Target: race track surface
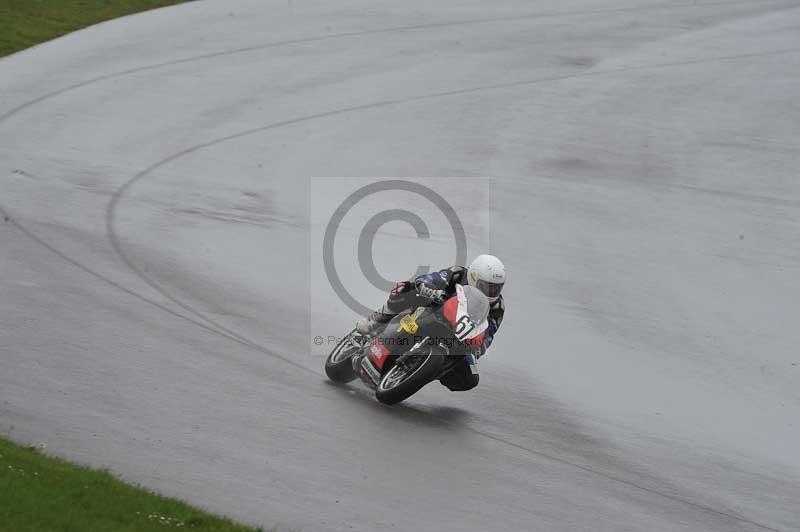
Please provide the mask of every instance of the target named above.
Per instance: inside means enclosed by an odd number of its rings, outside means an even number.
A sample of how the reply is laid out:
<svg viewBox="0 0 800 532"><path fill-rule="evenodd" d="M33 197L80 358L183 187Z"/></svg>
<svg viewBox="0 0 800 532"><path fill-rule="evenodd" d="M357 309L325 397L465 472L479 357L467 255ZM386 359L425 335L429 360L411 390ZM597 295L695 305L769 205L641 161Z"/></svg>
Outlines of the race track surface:
<svg viewBox="0 0 800 532"><path fill-rule="evenodd" d="M253 524L285 530L548 531L800 531L800 140L800 4L795 0L355 1L206 0L112 21L0 60L0 434L84 463L109 468L123 478ZM325 227L320 177L460 177L450 189L453 199L477 198L465 222L488 231L469 254L489 250L508 265L507 319L481 366L481 386L461 395L432 384L402 406L384 408L362 386L337 387L326 382L314 336L343 334L356 318L315 274L316 238ZM416 241L409 227L397 224L382 231L375 248L405 249ZM376 253L376 263L387 277L403 261ZM377 307L380 292L363 288L358 297ZM412 257L410 261L439 266L440 258Z"/></svg>

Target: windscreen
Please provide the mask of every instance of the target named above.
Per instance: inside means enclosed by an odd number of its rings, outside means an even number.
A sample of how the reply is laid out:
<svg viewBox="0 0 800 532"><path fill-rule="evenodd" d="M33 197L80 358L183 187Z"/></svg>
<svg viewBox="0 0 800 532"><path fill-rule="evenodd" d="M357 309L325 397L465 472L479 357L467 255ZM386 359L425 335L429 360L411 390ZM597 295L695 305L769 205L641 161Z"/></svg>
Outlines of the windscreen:
<svg viewBox="0 0 800 532"><path fill-rule="evenodd" d="M477 324L483 322L488 316L490 303L487 297L478 289L468 285L462 287L467 304L467 312L472 320Z"/></svg>

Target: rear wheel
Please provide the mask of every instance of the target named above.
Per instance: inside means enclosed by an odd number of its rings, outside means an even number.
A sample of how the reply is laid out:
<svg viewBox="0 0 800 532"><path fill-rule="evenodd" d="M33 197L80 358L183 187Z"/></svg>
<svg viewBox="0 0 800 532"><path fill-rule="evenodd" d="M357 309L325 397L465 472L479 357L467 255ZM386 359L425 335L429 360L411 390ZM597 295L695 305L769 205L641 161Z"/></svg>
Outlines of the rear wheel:
<svg viewBox="0 0 800 532"><path fill-rule="evenodd" d="M438 348L428 347L421 353L408 356L403 358L384 375L376 389L376 398L381 402L387 404L396 404L408 398L439 376L444 362L444 356Z"/></svg>
<svg viewBox="0 0 800 532"><path fill-rule="evenodd" d="M356 335L354 330L344 337L337 345L328 356L325 363L325 372L331 381L339 383L346 383L354 380L357 376L353 369L351 358L362 348L362 338Z"/></svg>

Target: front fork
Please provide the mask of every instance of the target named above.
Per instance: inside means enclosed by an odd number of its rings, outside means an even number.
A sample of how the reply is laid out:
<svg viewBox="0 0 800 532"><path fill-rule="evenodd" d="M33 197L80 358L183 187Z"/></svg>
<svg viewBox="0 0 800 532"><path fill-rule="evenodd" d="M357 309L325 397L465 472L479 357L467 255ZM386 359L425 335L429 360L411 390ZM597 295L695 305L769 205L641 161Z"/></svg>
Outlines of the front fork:
<svg viewBox="0 0 800 532"><path fill-rule="evenodd" d="M395 365L400 363L409 357L418 354L428 341L428 336L421 341L417 343L406 353L402 355L395 361ZM479 375L478 364L478 360L474 353L468 350L464 356L465 360L469 367L472 375ZM440 377L451 371L461 361L459 361L449 365L445 365ZM450 356L450 350L445 346L440 344L436 346L444 351L441 356Z"/></svg>
<svg viewBox="0 0 800 532"><path fill-rule="evenodd" d="M374 389L380 381L384 372L390 368L385 366L383 372L377 368L370 358L369 353L369 348L376 339L373 337L364 339L361 350L351 358L354 371L362 380L365 384ZM391 366L394 366L401 364L410 357L418 355L427 345L429 337L425 337L414 345L411 349L397 358ZM472 374L477 376L478 372L478 366L477 357L471 352L467 352L464 356ZM449 349L443 345L437 345L436 347L443 351L442 356L450 356ZM448 366L442 371L442 375L448 373L458 362ZM432 350L434 346L427 346Z"/></svg>
<svg viewBox="0 0 800 532"><path fill-rule="evenodd" d="M370 353L370 347L375 343L375 338L365 339L362 350L352 357L352 362L354 371L366 385L375 389L385 373L392 367L402 363L410 357L420 354L420 351L426 347L429 337L425 337L405 353L396 358L390 365L384 365L382 370L374 363Z"/></svg>
<svg viewBox="0 0 800 532"><path fill-rule="evenodd" d="M405 353L401 355L396 359L395 364L396 365L401 362L412 356L420 354L420 352L425 346L429 339L429 337L425 337L420 341L415 344L410 350Z"/></svg>

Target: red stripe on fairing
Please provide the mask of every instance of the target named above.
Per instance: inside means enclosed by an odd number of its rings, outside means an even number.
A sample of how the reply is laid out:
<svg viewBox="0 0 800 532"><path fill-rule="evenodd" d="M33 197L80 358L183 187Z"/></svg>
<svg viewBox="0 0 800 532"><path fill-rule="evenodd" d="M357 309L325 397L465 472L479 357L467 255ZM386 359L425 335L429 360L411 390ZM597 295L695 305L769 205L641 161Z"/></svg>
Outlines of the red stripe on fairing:
<svg viewBox="0 0 800 532"><path fill-rule="evenodd" d="M458 311L458 296L453 296L444 304L443 311L444 316L450 323L454 327L456 326L456 322Z"/></svg>
<svg viewBox="0 0 800 532"><path fill-rule="evenodd" d="M482 345L483 342L485 337L485 332L481 332L481 333L474 337L466 341L467 344L471 346L478 346Z"/></svg>
<svg viewBox="0 0 800 532"><path fill-rule="evenodd" d="M386 360L389 355L389 349L383 344L379 342L381 341L376 341L370 349L370 357L371 359L378 369L382 370Z"/></svg>

